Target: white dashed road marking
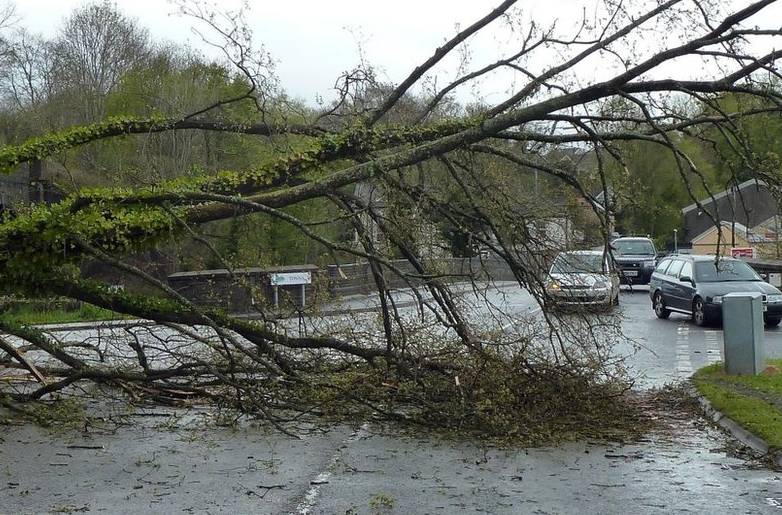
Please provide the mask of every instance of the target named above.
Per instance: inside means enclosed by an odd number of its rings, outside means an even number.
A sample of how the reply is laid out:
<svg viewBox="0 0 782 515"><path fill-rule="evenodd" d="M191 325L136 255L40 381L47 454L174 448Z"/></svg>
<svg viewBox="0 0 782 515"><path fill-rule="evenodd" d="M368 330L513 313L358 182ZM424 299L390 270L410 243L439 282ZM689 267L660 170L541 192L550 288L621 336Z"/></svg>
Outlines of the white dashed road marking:
<svg viewBox="0 0 782 515"><path fill-rule="evenodd" d="M676 373L678 377L689 377L693 372L689 339L690 328L688 321L682 321L677 328L676 347Z"/></svg>
<svg viewBox="0 0 782 515"><path fill-rule="evenodd" d="M706 350L706 360L708 364L711 364L722 360L722 342L720 336L721 332L714 330L709 330L704 332L705 336Z"/></svg>
<svg viewBox="0 0 782 515"><path fill-rule="evenodd" d="M331 470L337 463L340 452L338 450L329 462L325 469L318 474L315 478L310 481L311 486L306 493L302 501L296 506L296 510L290 515L307 515L311 514L314 507L320 494L320 487L328 482L332 474ZM368 434L368 423L364 423L359 429L354 432L342 442L339 449L342 449L350 443L358 440Z"/></svg>

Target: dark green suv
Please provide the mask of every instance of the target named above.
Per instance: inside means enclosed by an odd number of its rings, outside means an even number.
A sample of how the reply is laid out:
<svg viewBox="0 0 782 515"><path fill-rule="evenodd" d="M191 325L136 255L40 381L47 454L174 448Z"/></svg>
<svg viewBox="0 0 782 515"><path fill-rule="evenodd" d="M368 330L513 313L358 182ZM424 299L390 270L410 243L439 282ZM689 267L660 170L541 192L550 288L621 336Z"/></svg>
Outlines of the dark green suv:
<svg viewBox="0 0 782 515"><path fill-rule="evenodd" d="M620 280L623 284L648 284L657 263L657 252L651 239L643 237L620 237L611 242L613 256L619 272Z"/></svg>

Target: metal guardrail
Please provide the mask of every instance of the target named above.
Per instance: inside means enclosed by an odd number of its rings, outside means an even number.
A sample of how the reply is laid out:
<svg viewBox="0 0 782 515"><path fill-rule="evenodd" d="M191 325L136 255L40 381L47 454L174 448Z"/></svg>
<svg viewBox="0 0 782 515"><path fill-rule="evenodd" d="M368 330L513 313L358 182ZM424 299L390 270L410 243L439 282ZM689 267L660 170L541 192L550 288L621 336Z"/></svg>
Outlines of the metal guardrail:
<svg viewBox="0 0 782 515"><path fill-rule="evenodd" d="M452 280L459 277L478 277L497 281L516 280L508 264L497 258L488 258L475 257L471 258L439 258L440 273L450 275ZM364 294L374 291L376 287L369 264L365 262L340 265L330 265L326 267L332 295L339 297L357 294ZM411 274L412 277L404 278L385 270L384 277L386 281L386 286L392 288L405 288L412 284L418 285L423 281L414 278L417 273L409 262L405 260L395 260L391 261L397 269L404 273Z"/></svg>

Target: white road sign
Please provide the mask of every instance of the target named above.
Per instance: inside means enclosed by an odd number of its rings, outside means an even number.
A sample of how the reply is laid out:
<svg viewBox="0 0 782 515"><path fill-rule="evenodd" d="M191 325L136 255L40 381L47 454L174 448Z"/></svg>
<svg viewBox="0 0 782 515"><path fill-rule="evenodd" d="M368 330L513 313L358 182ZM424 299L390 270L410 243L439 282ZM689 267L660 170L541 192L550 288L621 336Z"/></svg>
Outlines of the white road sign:
<svg viewBox="0 0 782 515"><path fill-rule="evenodd" d="M270 276L270 281L272 286L279 286L300 285L311 284L311 272L291 272L289 273L272 273Z"/></svg>

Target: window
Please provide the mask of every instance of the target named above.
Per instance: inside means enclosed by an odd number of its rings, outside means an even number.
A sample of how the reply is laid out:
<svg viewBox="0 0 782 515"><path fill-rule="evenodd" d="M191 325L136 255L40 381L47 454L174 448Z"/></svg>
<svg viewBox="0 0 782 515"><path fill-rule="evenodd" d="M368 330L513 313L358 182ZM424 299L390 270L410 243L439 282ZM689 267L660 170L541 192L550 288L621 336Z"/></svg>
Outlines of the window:
<svg viewBox="0 0 782 515"><path fill-rule="evenodd" d="M662 261L661 261L655 270L655 272L661 274L665 274L668 268L671 263L671 259L666 259Z"/></svg>
<svg viewBox="0 0 782 515"><path fill-rule="evenodd" d="M635 255L655 255L655 250L651 241L647 240L616 240L612 244L619 254L624 256Z"/></svg>
<svg viewBox="0 0 782 515"><path fill-rule="evenodd" d="M666 274L675 277L679 276L679 272L684 264L684 261L678 260L673 260L671 265Z"/></svg>
<svg viewBox="0 0 782 515"><path fill-rule="evenodd" d="M554 262L552 269L552 273L560 273L564 274L577 273L603 273L603 263L604 265L603 255L598 253L562 253L557 256Z"/></svg>
<svg viewBox="0 0 782 515"><path fill-rule="evenodd" d="M744 262L741 261L722 259L717 264L713 261L698 262L695 267L697 281L702 282L742 281L760 281L762 280L752 268Z"/></svg>
<svg viewBox="0 0 782 515"><path fill-rule="evenodd" d="M680 272L679 277L688 277L692 279L693 279L693 274L692 269L693 271L692 263L688 262L685 262Z"/></svg>

